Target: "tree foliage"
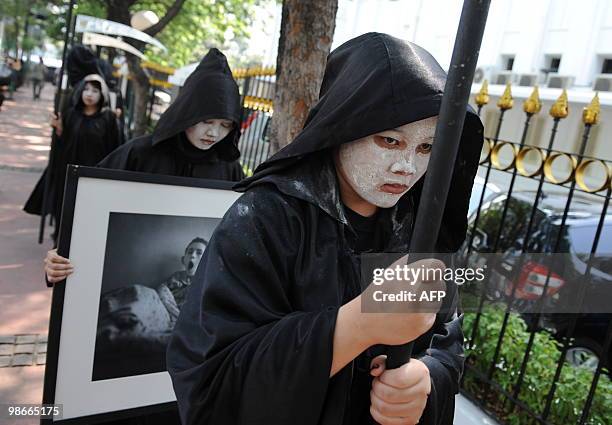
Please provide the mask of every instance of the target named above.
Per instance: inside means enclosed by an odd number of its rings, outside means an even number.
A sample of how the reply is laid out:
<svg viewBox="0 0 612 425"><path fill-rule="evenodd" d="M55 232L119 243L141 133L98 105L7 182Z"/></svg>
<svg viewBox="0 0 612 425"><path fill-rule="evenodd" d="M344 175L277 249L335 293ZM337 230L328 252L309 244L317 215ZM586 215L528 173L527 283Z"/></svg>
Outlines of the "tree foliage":
<svg viewBox="0 0 612 425"><path fill-rule="evenodd" d="M226 40L226 36L231 34L237 40L245 40L248 36L248 28L251 22L253 7L258 0L187 0L183 6L180 13L156 36L162 43L168 47L168 52L162 52L148 46L145 52L147 58L161 64L179 67L199 59L207 52L210 47L218 47L222 50L226 50L232 41ZM151 10L160 16L164 14L169 2L142 0L134 4L130 11Z"/></svg>
<svg viewBox="0 0 612 425"><path fill-rule="evenodd" d="M262 0L186 0L178 13L155 37L168 47L168 51L164 52L148 46L144 52L147 59L165 65L179 67L198 60L213 46L225 51L235 46L239 52L248 42L248 29L251 24L254 6ZM14 51L17 39L20 47L24 39L23 29L28 11L32 11L44 17L36 21L49 41L61 47L67 24L65 20L69 0L54 0L50 1L40 0L5 0L0 15L9 19L5 32L4 48ZM73 13L93 16L107 19L109 8L128 5L130 14L144 10L152 10L162 19L174 0L118 0L78 0ZM19 28L21 33L17 34L15 28ZM12 23L16 18L17 26Z"/></svg>

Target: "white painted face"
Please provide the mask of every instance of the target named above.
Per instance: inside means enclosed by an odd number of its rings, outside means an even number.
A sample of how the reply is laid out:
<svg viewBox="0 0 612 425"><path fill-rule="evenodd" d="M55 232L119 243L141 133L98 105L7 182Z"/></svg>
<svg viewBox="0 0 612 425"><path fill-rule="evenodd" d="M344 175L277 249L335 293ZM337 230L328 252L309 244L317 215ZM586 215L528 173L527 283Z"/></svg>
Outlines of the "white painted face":
<svg viewBox="0 0 612 425"><path fill-rule="evenodd" d="M224 139L233 128L233 123L231 120L223 119L209 119L198 123L191 127L185 130L187 138L192 145L199 149L204 150L210 149L214 144Z"/></svg>
<svg viewBox="0 0 612 425"><path fill-rule="evenodd" d="M339 149L339 163L342 172L352 189L364 200L378 207L387 208L394 206L405 193L424 175L429 161L437 120L437 116L410 123L394 129L378 133L341 145Z"/></svg>
<svg viewBox="0 0 612 425"><path fill-rule="evenodd" d="M100 101L102 95L101 90L97 88L93 83L87 82L83 90L82 95L82 100L85 106L97 106Z"/></svg>

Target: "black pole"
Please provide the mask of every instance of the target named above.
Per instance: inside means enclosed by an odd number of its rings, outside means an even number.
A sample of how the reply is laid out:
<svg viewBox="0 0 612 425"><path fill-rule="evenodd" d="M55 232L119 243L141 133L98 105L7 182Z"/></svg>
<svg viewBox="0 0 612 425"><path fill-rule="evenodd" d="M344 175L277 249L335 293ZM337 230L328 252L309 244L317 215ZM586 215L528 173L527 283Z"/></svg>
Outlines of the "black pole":
<svg viewBox="0 0 612 425"><path fill-rule="evenodd" d="M49 174L53 163L53 150L57 136L54 127L52 134L52 140L49 153L49 157L44 178L44 188L41 209L41 217L39 227L38 243L42 245L44 234L44 230L47 212L48 194L50 187L50 178ZM59 81L57 84L57 92L54 101L54 114L58 113L60 99L68 47L70 34L72 26L72 13L75 2L75 0L70 0L66 22L66 30L64 40L64 44L62 56L62 62L59 75Z"/></svg>
<svg viewBox="0 0 612 425"><path fill-rule="evenodd" d="M448 164L454 164L457 154L471 88L487 17L490 0L465 0L458 28L448 76L446 82L435 137L436 142L433 148L426 175L420 203L411 239L410 252L417 253L429 253L434 251L452 176L453 168ZM410 360L413 342L405 345L389 347L386 367L390 369L399 367Z"/></svg>

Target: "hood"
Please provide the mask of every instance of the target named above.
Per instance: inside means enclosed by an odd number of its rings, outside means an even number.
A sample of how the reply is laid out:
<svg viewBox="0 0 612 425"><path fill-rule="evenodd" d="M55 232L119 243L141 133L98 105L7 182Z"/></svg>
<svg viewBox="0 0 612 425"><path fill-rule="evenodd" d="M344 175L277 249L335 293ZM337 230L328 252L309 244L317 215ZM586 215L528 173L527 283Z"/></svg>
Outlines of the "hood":
<svg viewBox="0 0 612 425"><path fill-rule="evenodd" d="M212 118L221 118L231 120L234 124L234 129L224 139L213 146L210 150L216 150L220 157L225 160L233 160L239 157L237 143L240 135L239 126L241 113L240 96L238 87L233 77L225 56L218 49L213 48L206 55L194 71L186 80L176 99L161 116L153 133L153 144L169 139L201 121Z"/></svg>
<svg viewBox="0 0 612 425"><path fill-rule="evenodd" d="M103 75L103 74L99 67L99 61L93 51L83 45L77 44L68 52L66 65L68 78L70 86L75 87L86 75L95 74Z"/></svg>
<svg viewBox="0 0 612 425"><path fill-rule="evenodd" d="M107 85L104 79L100 75L96 74L91 74L84 77L76 86L73 92L72 99L72 105L73 105L79 108L83 108L82 94L86 84L88 82L96 81L100 84L101 88L103 102L102 103L101 109L109 105L109 90Z"/></svg>
<svg viewBox="0 0 612 425"><path fill-rule="evenodd" d="M347 224L340 198L332 156L333 148L375 133L394 128L439 114L446 74L431 54L417 45L380 33L368 33L344 43L329 55L318 101L310 111L303 129L292 142L258 167L253 176L236 185L236 189L243 191L256 184L271 183L284 193L314 204L342 223ZM467 213L469 200L483 142L483 128L479 118L472 109L468 108L437 246L438 251L455 251L464 240L467 227ZM409 246L411 232L425 178L421 178L392 208L382 209L379 215L380 230L386 234L386 251L406 251Z"/></svg>

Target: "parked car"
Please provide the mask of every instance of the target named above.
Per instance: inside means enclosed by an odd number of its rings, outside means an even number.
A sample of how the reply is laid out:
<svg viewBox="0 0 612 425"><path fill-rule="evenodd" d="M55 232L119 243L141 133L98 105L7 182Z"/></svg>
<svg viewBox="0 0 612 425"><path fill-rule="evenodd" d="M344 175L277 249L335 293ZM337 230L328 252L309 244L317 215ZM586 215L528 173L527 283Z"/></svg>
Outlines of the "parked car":
<svg viewBox="0 0 612 425"><path fill-rule="evenodd" d="M473 186L469 203L468 216L470 216L478 207L481 198L485 179L477 175L475 177ZM485 194L484 199L490 198L492 194L501 192L500 191L499 187L489 181L486 186Z"/></svg>
<svg viewBox="0 0 612 425"><path fill-rule="evenodd" d="M243 121L241 125L241 135L239 143L239 147L241 152L241 162L248 170L253 171L262 162L266 160L270 150L269 131L271 120L271 115L263 111L254 110L249 113Z"/></svg>
<svg viewBox="0 0 612 425"><path fill-rule="evenodd" d="M603 207L603 200L586 194L574 193L557 251L555 248L567 199L567 193L546 191L542 193L535 212L534 221L526 247L526 253L522 255L523 242L534 204L535 191L516 191L510 198L506 217L500 235L500 240L496 243L502 211L508 194L495 193L489 196L483 204L476 230L473 226L476 214L472 211L467 237L461 252L465 255L472 231L476 232L472 241L470 264L482 263L487 254L496 253L495 260L487 262L489 275L485 293L489 300L510 302L518 309L531 329L546 329L560 340L564 337L573 317L577 318L570 349L567 354L567 360L573 364L595 368L600 359L605 367L612 365L610 352L604 353L603 348L607 328L612 318L610 303L612 296L612 214L608 213L605 218L596 253L591 261L592 266L588 282L583 277ZM539 319L535 324L535 312L548 278L548 284L545 295L541 302L542 312ZM584 296L582 308L578 308L577 303L581 292ZM554 252L560 253L553 256L547 255Z"/></svg>

